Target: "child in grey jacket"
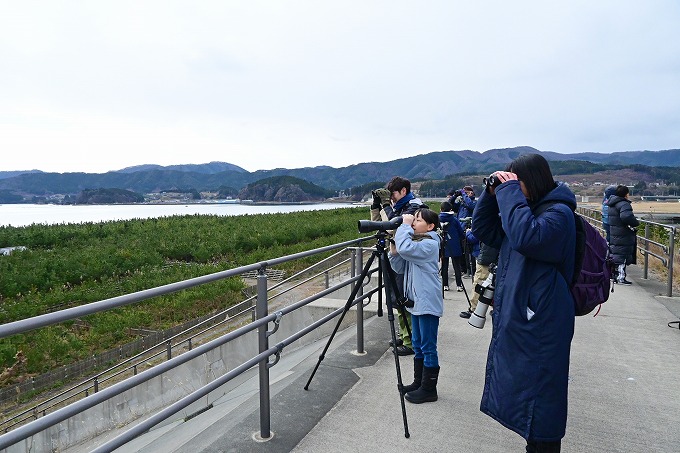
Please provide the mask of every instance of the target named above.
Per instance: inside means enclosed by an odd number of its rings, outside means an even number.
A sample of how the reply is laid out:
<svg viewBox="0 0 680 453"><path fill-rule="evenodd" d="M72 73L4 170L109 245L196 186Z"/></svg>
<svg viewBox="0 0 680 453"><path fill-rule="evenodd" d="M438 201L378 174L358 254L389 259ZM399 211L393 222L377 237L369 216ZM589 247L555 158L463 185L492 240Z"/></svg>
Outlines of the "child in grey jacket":
<svg viewBox="0 0 680 453"><path fill-rule="evenodd" d="M390 263L395 272L404 274L404 295L415 304L407 310L411 313L412 323L412 341L414 352L414 382L402 389L406 399L413 403L433 402L438 398L436 388L440 368L437 351L437 340L439 319L443 314L443 300L439 270L439 254L441 237L435 232L439 227L439 219L436 213L428 209L421 208L412 215L404 214L402 223L395 232L394 242L390 247Z"/></svg>

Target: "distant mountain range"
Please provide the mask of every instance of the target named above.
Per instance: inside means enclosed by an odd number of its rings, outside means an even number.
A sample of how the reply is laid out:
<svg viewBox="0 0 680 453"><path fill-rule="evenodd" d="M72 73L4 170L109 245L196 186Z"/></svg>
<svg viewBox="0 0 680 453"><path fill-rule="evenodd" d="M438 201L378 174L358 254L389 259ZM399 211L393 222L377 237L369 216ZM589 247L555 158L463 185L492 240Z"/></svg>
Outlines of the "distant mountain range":
<svg viewBox="0 0 680 453"><path fill-rule="evenodd" d="M43 196L53 194L76 194L86 189L109 188L123 189L141 193L194 189L199 191L240 190L250 183L277 176L289 176L296 177L330 190L341 190L374 182L385 182L397 174L413 180L437 180L456 174L481 174L500 169L515 158L523 154L534 153L543 154L549 161L583 161L606 165L643 165L653 167L680 167L680 149L657 151L631 151L606 154L591 153L564 154L540 151L531 147L516 147L478 152L469 150L434 152L386 162L367 162L340 168L325 166L288 169L259 170L251 173L233 164L221 162L167 166L153 165L136 166L101 174L81 173L48 173L35 170L28 172L0 172L0 191L23 196Z"/></svg>
<svg viewBox="0 0 680 453"><path fill-rule="evenodd" d="M214 174L226 171L234 171L243 173L247 173L247 171L240 167L229 163L221 162L211 162L206 164L189 164L165 166L150 164L127 167L117 171L121 173L132 173L141 171L164 170L175 170L185 172L191 172L207 174Z"/></svg>

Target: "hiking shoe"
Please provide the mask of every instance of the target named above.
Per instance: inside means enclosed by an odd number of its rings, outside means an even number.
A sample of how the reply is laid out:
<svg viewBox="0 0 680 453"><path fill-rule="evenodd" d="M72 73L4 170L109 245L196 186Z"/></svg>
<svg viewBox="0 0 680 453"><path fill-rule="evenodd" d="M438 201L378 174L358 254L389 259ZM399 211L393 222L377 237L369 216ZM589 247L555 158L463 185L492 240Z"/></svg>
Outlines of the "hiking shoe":
<svg viewBox="0 0 680 453"><path fill-rule="evenodd" d="M457 292L461 292L464 291L464 290L462 286L458 286L457 288Z"/></svg>
<svg viewBox="0 0 680 453"><path fill-rule="evenodd" d="M396 348L397 354L399 356L404 356L413 355L414 353L413 349L407 346L401 345Z"/></svg>
<svg viewBox="0 0 680 453"><path fill-rule="evenodd" d="M464 311L459 314L459 316L462 318L469 319L471 316L471 312L469 311Z"/></svg>

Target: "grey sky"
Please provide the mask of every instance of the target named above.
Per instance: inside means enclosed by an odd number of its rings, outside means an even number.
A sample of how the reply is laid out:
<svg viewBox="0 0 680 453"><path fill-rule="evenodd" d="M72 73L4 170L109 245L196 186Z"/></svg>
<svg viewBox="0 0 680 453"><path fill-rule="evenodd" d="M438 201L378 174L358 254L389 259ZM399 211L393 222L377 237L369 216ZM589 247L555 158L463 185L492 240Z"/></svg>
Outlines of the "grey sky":
<svg viewBox="0 0 680 453"><path fill-rule="evenodd" d="M32 1L0 0L0 170L38 169L61 172L73 171L102 172L145 163L166 165L226 161L249 170L327 165L341 167L367 161L385 161L434 151L471 149L476 151L524 145L561 153L680 149L680 2L674 0L458 1L353 1L331 2L315 0L244 1Z"/></svg>

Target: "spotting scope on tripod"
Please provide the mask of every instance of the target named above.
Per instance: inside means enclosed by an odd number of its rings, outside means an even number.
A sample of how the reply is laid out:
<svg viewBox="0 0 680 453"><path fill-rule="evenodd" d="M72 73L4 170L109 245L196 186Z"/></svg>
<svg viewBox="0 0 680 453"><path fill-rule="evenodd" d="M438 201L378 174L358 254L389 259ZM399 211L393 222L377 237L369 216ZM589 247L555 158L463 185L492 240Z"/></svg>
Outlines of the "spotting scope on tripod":
<svg viewBox="0 0 680 453"><path fill-rule="evenodd" d="M405 438L410 437L406 412L401 372L397 350L397 337L395 327L395 319L394 310L399 309L402 315L406 316L405 306L406 300L398 289L395 273L390 264L387 249L388 231L396 229L402 222L402 217L396 217L389 221L380 222L364 220L358 220L358 229L360 233L369 233L375 231L376 245L369 258L363 268L358 280L347 301L335 327L326 344L304 388L307 391L311 382L326 354L347 312L358 302L356 298L366 278L370 278L372 265L377 257L378 261L378 286L382 287L384 281L384 286L393 354L395 361L397 380L397 387L399 394L404 426ZM382 293L378 291L378 316L382 315ZM411 335L410 329L407 323L408 334Z"/></svg>

